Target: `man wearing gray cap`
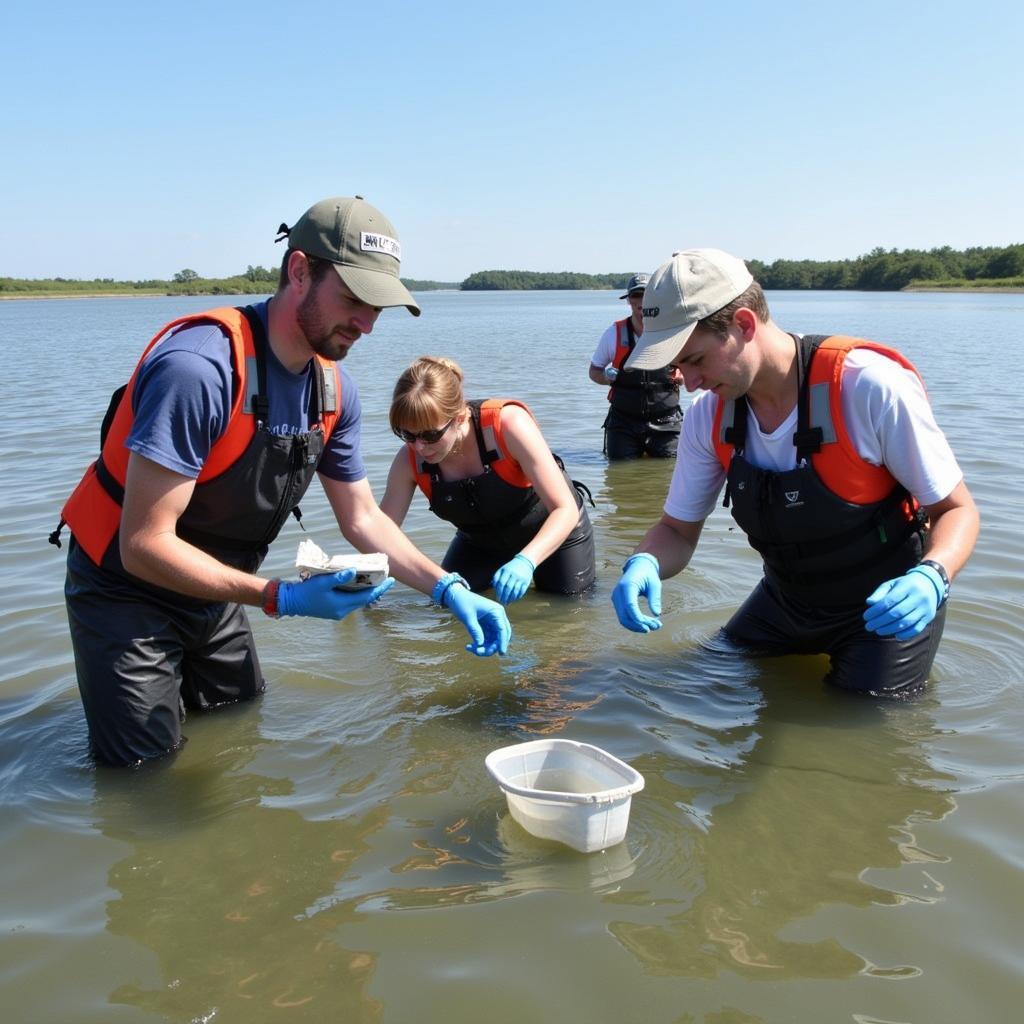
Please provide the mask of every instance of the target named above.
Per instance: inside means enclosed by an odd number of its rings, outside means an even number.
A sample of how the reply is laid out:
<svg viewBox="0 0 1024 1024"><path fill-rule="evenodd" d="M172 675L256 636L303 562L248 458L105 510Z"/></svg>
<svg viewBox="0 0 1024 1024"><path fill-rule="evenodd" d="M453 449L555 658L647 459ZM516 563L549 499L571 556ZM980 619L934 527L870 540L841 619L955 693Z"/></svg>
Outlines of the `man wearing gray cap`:
<svg viewBox="0 0 1024 1024"><path fill-rule="evenodd" d="M649 275L638 273L629 278L626 293L619 298L628 300L631 310L630 316L615 322L604 332L593 355L589 369L590 379L600 385L611 385L608 394L610 407L604 423L605 435L604 450L610 460L633 459L647 455L663 458L675 458L682 415L679 406L679 390L681 378L675 370L658 368L654 370L624 369L624 365L643 331L642 302Z"/></svg>
<svg viewBox="0 0 1024 1024"><path fill-rule="evenodd" d="M244 605L256 606L272 617L305 616L336 620L380 598L395 580L352 591L353 569L286 582L256 575L269 546L317 472L344 537L360 552L385 552L395 576L454 612L470 634L468 649L481 656L506 652L512 631L502 606L470 592L461 576L445 572L419 551L377 506L366 478L359 445L360 401L354 379L339 366L351 347L373 328L382 308L404 306L415 316L420 308L399 278L401 247L392 224L359 196L327 199L310 208L292 228L280 227L288 243L275 296L246 308L221 308L175 320L156 334L126 386L116 391L104 422L101 453L64 506L61 519L71 527L65 593L78 679L94 754L105 763L135 764L179 749L185 708L206 709L257 697L265 686Z"/></svg>
<svg viewBox="0 0 1024 1024"><path fill-rule="evenodd" d="M723 629L724 637L745 654L828 654L831 663L825 681L852 691L905 695L924 687L943 631L949 584L973 552L980 518L956 460L936 422L915 367L894 349L855 337L789 335L772 321L764 294L742 261L715 248L680 251L658 269L646 289L643 307L644 331L627 365L637 368L677 367L688 391L701 390L683 424L677 461L662 515L627 562L612 599L622 626L643 633L660 628L661 582L686 568L724 482L725 504L764 562L764 577ZM651 615L641 612L639 598L646 597Z"/></svg>

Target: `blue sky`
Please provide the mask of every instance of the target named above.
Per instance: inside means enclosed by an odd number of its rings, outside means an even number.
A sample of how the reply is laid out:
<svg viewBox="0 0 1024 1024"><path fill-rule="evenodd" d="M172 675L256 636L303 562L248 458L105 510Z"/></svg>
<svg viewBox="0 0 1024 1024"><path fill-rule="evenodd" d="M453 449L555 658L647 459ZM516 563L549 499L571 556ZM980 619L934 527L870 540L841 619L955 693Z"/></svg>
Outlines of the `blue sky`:
<svg viewBox="0 0 1024 1024"><path fill-rule="evenodd" d="M7 6L0 120L0 276L166 278L186 266L211 277L279 263L276 228L324 196L360 193L391 217L404 245L403 276L456 281L479 269L574 270L593 273L652 269L676 249L709 244L759 259L855 257L873 248L993 245L1024 241L1021 41L1024 24L1021 3L747 3L533 3L284 2L56 3Z"/></svg>

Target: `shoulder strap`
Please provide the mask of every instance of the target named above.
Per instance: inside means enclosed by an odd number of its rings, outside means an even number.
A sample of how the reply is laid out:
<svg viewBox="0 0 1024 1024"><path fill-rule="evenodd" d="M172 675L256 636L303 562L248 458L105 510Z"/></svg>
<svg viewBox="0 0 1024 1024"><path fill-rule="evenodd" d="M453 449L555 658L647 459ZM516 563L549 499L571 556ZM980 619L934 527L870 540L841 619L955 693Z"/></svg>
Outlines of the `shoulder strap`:
<svg viewBox="0 0 1024 1024"><path fill-rule="evenodd" d="M418 460L413 446L406 444L405 446L414 479L416 484L430 502L432 498L433 481L439 476L439 467Z"/></svg>
<svg viewBox="0 0 1024 1024"><path fill-rule="evenodd" d="M253 339L254 358L251 365L247 365L244 375L246 391L242 408L243 412L250 412L255 415L257 422L266 424L269 417L269 403L267 381L267 354L268 340L262 319L251 305L237 307L249 324ZM255 374L248 371L255 368Z"/></svg>
<svg viewBox="0 0 1024 1024"><path fill-rule="evenodd" d="M810 374L810 366L815 353L827 336L817 335L805 335L799 338L793 336L797 354L798 398L798 418L797 429L793 436L793 443L797 450L797 461L798 465L808 460L811 455L819 451L825 439L823 428L819 425L811 427L811 402L809 382Z"/></svg>

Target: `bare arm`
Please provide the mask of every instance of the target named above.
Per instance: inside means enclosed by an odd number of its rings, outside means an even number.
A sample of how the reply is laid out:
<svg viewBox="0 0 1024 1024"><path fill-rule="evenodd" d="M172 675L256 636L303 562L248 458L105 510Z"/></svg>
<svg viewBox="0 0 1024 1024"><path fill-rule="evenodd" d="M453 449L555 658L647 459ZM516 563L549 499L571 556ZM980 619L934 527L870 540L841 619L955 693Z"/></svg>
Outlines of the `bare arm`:
<svg viewBox="0 0 1024 1024"><path fill-rule="evenodd" d="M407 514L416 488L407 448L403 446L396 454L389 471L385 492L380 503L380 508L396 525L401 526Z"/></svg>
<svg viewBox="0 0 1024 1024"><path fill-rule="evenodd" d="M212 601L228 601L260 606L267 580L230 567L177 536L176 525L188 504L195 487L195 480L177 473L133 452L129 457L125 487L125 496L120 531L120 553L125 569L146 581L186 595Z"/></svg>
<svg viewBox="0 0 1024 1024"><path fill-rule="evenodd" d="M603 367L600 367L590 364L589 369L589 377L594 383L608 387L610 382L605 376Z"/></svg>
<svg viewBox="0 0 1024 1024"><path fill-rule="evenodd" d="M668 579L683 571L689 563L695 550L704 525L704 520L697 522L682 521L663 514L660 520L651 527L637 548L635 553L645 552L654 555L658 560L660 570L659 575L661 579Z"/></svg>
<svg viewBox="0 0 1024 1024"><path fill-rule="evenodd" d="M575 498L534 419L523 409L516 406L507 406L502 411L502 432L510 453L520 465L549 513L536 535L523 547L522 552L534 565L538 565L552 554L562 543L579 521L579 509Z"/></svg>
<svg viewBox="0 0 1024 1024"><path fill-rule="evenodd" d="M973 551L980 530L980 516L971 494L962 480L944 500L924 507L931 523L926 542L926 556L942 564L951 580L963 567Z"/></svg>
<svg viewBox="0 0 1024 1024"><path fill-rule="evenodd" d="M357 550L366 553L379 551L388 555L391 573L402 582L425 594L430 594L434 584L444 573L443 569L428 558L404 535L398 526L377 504L366 479L353 482L341 482L320 474L322 484L343 535Z"/></svg>

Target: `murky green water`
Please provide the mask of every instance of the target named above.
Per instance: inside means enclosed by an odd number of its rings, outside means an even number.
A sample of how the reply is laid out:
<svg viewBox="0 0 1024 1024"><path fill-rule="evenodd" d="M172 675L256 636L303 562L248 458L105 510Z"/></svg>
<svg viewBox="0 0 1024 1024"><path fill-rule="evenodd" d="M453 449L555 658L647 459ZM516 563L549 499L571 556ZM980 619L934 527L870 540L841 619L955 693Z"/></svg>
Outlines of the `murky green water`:
<svg viewBox="0 0 1024 1024"><path fill-rule="evenodd" d="M463 362L470 394L524 397L573 473L595 492L599 588L581 601L532 595L512 608L515 636L509 658L478 660L462 651L462 628L410 590L397 586L379 608L337 624L253 618L270 692L258 704L189 718L182 755L138 772L97 770L89 763L62 603L63 558L44 542L64 497L93 453L104 401L159 323L211 300L82 300L0 303L0 440L5 486L0 532L0 990L4 1021L427 1022L876 1022L1017 1021L1024 984L1024 842L1022 838L1024 589L1019 383L1023 375L1024 296L771 295L778 320L791 330L855 332L898 344L918 365L983 512L982 542L956 586L929 694L911 704L887 704L824 691L822 659L734 661L700 647L757 579L757 562L723 514L713 516L692 569L666 588L664 630L642 638L619 628L608 598L622 561L660 510L670 467L651 463L608 466L599 453L604 393L585 378L597 334L624 306L606 293L424 295L421 320L388 313L348 361L364 394L364 448L378 495L394 448L385 408L396 373L419 353L446 353ZM492 748L551 734L597 743L644 774L625 844L589 857L530 838L512 820L482 761ZM303 502L309 534L329 551L341 547L321 493ZM420 509L407 522L417 543L439 558L449 534ZM274 547L267 571L286 573L300 535L293 523Z"/></svg>

